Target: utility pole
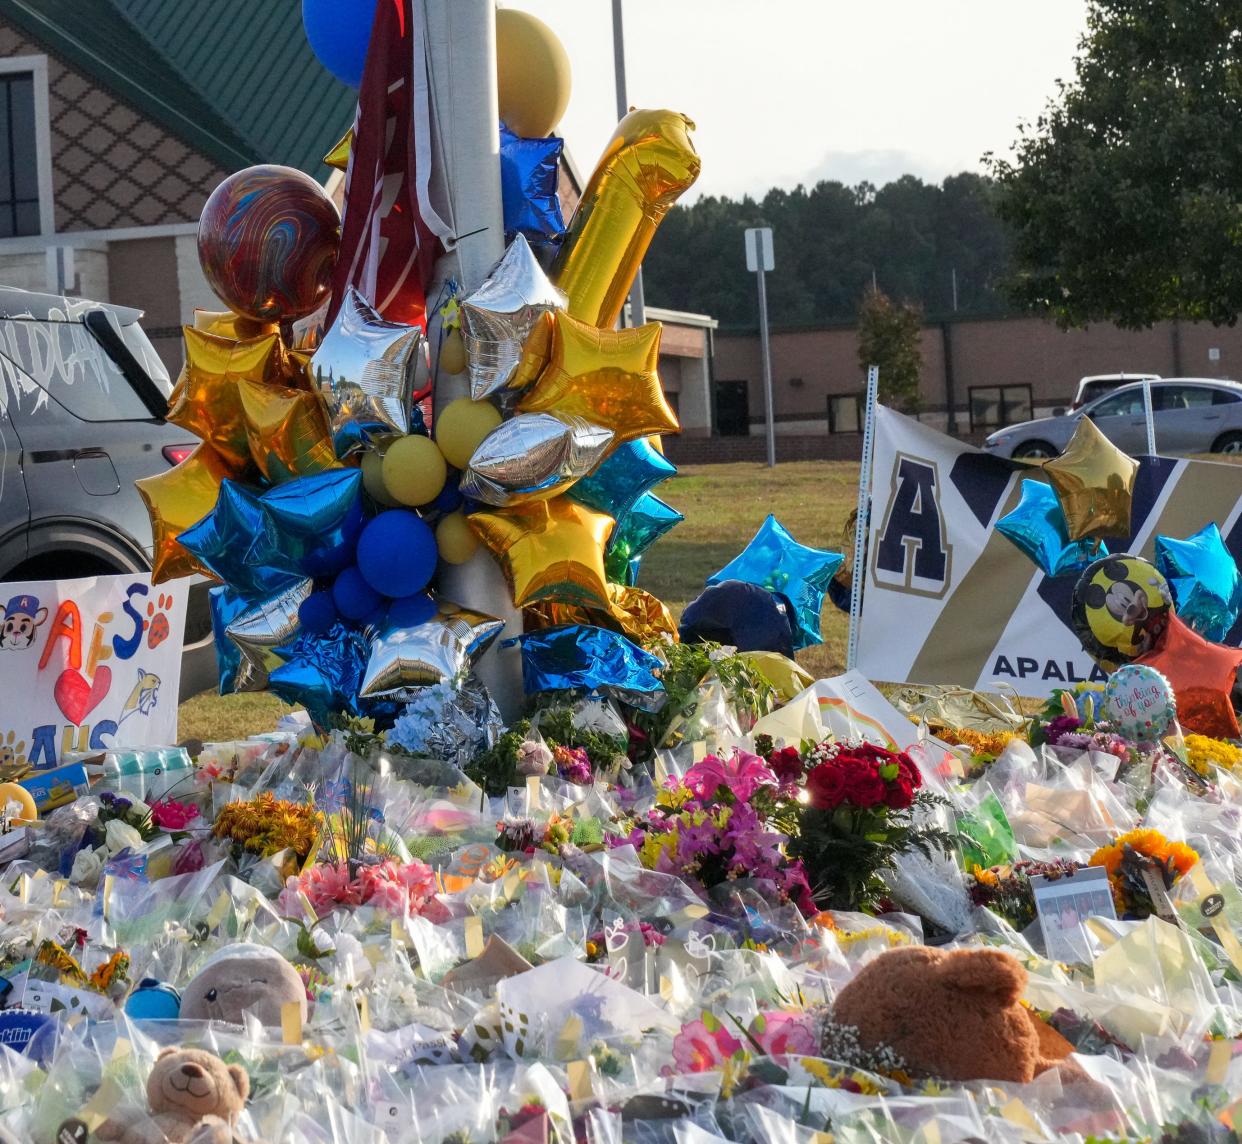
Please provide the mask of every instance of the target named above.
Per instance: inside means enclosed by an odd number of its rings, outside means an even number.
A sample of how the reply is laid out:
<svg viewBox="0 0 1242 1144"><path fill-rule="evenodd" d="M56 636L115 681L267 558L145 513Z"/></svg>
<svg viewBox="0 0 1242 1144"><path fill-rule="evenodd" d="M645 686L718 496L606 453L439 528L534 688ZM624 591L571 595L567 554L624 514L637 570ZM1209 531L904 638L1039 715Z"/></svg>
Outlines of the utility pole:
<svg viewBox="0 0 1242 1144"><path fill-rule="evenodd" d="M613 45L614 51L614 72L618 120L625 117L629 110L627 95L622 6L622 0L612 0ZM630 309L630 325L637 327L645 324L645 304L642 269L640 264L629 295Z"/></svg>

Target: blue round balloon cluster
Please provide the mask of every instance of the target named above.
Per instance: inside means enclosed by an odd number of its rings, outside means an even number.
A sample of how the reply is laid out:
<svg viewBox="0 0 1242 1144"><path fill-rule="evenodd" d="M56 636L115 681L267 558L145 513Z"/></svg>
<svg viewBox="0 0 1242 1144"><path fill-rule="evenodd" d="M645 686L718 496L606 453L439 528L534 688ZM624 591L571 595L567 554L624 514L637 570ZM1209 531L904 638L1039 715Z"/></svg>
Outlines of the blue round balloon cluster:
<svg viewBox="0 0 1242 1144"><path fill-rule="evenodd" d="M358 87L361 81L378 0L302 0L302 14L305 33L312 49L323 66L341 81L353 87Z"/></svg>

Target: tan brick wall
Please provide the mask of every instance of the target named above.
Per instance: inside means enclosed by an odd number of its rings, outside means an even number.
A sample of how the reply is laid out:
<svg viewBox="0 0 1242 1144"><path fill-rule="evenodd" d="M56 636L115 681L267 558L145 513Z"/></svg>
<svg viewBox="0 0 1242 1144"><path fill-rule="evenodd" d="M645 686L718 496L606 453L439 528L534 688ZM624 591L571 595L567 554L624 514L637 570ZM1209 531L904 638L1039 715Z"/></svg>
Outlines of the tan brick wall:
<svg viewBox="0 0 1242 1144"><path fill-rule="evenodd" d="M0 22L0 56L47 55L56 231L60 232L131 227L195 221L208 194L227 173L12 27Z"/></svg>
<svg viewBox="0 0 1242 1144"><path fill-rule="evenodd" d="M929 422L943 423L947 405L945 339L950 341L955 407L961 433L967 431L970 387L1023 383L1031 385L1033 405L1046 409L1070 402L1081 376L1122 371L1242 379L1242 327L1218 328L1190 323L1162 323L1147 331L1131 332L1103 325L1066 332L1037 319L958 321L922 331L923 368L921 392ZM863 383L854 328L775 333L772 338L774 404L778 425L824 419L828 396L858 393ZM715 341L714 376L720 380L746 380L752 426L761 426L764 412L758 336L718 334ZM1211 348L1220 350L1219 361L1208 360Z"/></svg>

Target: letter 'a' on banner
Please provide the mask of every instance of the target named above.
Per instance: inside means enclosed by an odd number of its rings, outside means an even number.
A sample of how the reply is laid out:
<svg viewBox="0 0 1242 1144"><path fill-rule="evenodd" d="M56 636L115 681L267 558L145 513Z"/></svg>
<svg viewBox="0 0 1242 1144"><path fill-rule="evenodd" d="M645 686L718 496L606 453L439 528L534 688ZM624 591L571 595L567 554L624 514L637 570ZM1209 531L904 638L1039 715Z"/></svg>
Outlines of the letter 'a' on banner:
<svg viewBox="0 0 1242 1144"><path fill-rule="evenodd" d="M1045 698L1058 688L1105 677L1082 648L1068 621L1076 575L1048 577L995 528L996 522L1018 505L1022 480L1044 480L1042 468L988 454L881 406L875 418L866 564L856 667L869 679L897 682L952 684L987 690L1009 686L1022 695ZM1234 557L1242 559L1242 487L1235 467L1208 462L1145 456L1141 461L1133 495L1132 536L1109 542L1110 549L1153 558L1155 535L1187 536L1216 520Z"/></svg>
<svg viewBox="0 0 1242 1144"><path fill-rule="evenodd" d="M0 764L44 770L57 766L65 754L129 747L169 746L176 741L178 701L188 589L184 579L153 588L146 574L4 584L0 590Z"/></svg>

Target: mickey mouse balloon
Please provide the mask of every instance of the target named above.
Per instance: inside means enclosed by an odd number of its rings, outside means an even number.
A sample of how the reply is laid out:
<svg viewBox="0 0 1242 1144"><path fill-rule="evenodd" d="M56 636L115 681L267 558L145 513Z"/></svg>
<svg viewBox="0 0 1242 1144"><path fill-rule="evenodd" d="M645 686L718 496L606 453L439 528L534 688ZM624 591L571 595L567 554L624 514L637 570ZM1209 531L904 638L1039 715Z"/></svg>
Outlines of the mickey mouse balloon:
<svg viewBox="0 0 1242 1144"><path fill-rule="evenodd" d="M1158 644L1168 623L1172 601L1168 582L1147 560L1124 554L1097 560L1087 567L1075 587L1071 615L1072 626L1089 655L1106 668L1133 660L1153 650Z"/></svg>

